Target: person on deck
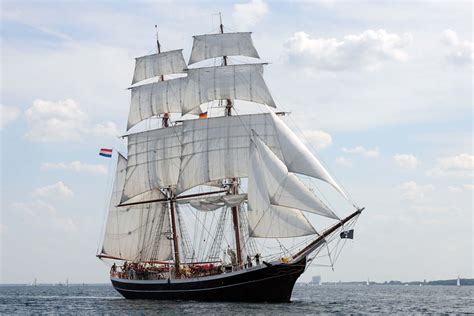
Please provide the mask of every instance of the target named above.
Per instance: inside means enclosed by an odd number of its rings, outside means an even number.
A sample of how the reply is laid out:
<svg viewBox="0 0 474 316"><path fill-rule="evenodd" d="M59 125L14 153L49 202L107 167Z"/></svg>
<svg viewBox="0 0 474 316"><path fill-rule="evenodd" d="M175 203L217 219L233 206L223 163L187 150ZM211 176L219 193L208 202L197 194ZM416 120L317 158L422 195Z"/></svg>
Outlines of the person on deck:
<svg viewBox="0 0 474 316"><path fill-rule="evenodd" d="M258 253L255 255L256 265L258 265L260 264L260 256Z"/></svg>
<svg viewBox="0 0 474 316"><path fill-rule="evenodd" d="M115 277L116 271L117 266L116 266L115 262L114 262L111 268L111 275Z"/></svg>
<svg viewBox="0 0 474 316"><path fill-rule="evenodd" d="M248 254L247 256L247 267L250 267L248 268L252 267L252 260L250 256Z"/></svg>

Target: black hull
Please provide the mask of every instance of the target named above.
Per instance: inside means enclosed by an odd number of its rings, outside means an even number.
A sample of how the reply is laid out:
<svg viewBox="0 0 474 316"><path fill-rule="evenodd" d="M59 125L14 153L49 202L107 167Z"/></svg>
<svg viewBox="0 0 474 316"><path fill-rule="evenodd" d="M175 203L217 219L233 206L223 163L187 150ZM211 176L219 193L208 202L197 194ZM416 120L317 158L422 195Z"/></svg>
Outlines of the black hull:
<svg viewBox="0 0 474 316"><path fill-rule="evenodd" d="M146 281L118 279L111 279L114 288L127 299L183 300L210 301L268 302L289 302L295 282L305 269L306 263L306 256L300 260L291 264L277 263L270 265L262 265L245 270L214 276L190 279L172 280Z"/></svg>

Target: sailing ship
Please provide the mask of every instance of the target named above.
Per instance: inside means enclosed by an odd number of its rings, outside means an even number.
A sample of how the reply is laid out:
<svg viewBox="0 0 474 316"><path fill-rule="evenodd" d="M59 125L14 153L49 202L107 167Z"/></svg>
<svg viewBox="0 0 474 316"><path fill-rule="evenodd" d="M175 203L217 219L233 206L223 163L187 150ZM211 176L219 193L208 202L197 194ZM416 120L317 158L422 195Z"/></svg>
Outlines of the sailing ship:
<svg viewBox="0 0 474 316"><path fill-rule="evenodd" d="M264 62L236 63L232 56L240 56L253 61L260 58L249 32L224 33L222 19L217 33L194 36L190 59L186 65L182 50L162 51L157 31L157 53L137 58L131 88L131 103L127 126L128 156L118 153L113 190L102 242L97 255L101 260L114 260L110 273L113 287L126 298L134 299L277 302L289 302L294 284L313 258L332 241L344 238L344 230L353 225L363 209L357 207L321 163L282 119L285 113L276 111L276 104L263 78ZM341 218L303 182L302 178L326 182L355 209L347 216ZM331 224L317 231L308 216L327 217ZM254 108L252 113L239 115L236 104L244 101ZM262 242L277 242L277 250L265 252ZM214 66L197 67L193 64L213 60ZM161 120L161 127L149 128L153 119ZM292 247L283 246L288 239L296 242ZM133 132L140 123L143 130ZM173 121L172 114L180 118Z"/></svg>

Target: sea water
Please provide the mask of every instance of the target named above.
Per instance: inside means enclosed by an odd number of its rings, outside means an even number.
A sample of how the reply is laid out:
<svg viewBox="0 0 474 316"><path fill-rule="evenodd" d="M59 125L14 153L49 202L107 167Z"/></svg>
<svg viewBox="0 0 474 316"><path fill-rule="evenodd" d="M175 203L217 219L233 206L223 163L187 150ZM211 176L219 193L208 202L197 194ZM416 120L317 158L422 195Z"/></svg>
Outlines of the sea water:
<svg viewBox="0 0 474 316"><path fill-rule="evenodd" d="M282 314L349 313L399 314L416 313L474 313L474 287L437 286L341 285L329 285L315 286L297 284L294 289L291 303L281 303L277 304L269 303L242 303L179 301L167 301L127 300L121 297L110 285L30 286L0 286L0 314L157 314L273 314Z"/></svg>

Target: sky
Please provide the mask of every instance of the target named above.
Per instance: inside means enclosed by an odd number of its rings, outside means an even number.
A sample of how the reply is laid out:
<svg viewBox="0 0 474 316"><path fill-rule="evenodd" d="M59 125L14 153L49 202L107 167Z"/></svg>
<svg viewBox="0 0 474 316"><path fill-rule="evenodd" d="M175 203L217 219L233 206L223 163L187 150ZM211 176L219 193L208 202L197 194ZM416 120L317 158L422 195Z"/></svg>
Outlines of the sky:
<svg viewBox="0 0 474 316"><path fill-rule="evenodd" d="M133 1L1 1L1 158L0 283L31 283L35 277L40 282L108 282L108 267L95 257L106 213L107 197L112 181L112 160L98 156L99 147L111 147L127 152L121 136L125 131L128 112L129 90L135 57L151 53L156 49L154 24L158 25L163 50L183 48L186 59L189 55L193 36L216 31L218 25L218 12L222 12L225 28L229 31L252 31L254 44L263 60L268 62L264 76L279 108L291 112L289 125L302 137L357 203L367 208L357 222L354 240L348 241L333 269L312 265L299 280L308 282L313 275L321 275L323 281L452 279L458 276L473 278L473 185L474 165L472 130L473 110L472 103L474 46L472 36L472 3L468 1L271 1L257 0L233 2ZM351 209L342 209L338 214L348 214Z"/></svg>

